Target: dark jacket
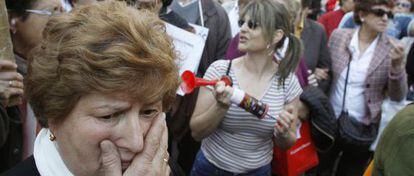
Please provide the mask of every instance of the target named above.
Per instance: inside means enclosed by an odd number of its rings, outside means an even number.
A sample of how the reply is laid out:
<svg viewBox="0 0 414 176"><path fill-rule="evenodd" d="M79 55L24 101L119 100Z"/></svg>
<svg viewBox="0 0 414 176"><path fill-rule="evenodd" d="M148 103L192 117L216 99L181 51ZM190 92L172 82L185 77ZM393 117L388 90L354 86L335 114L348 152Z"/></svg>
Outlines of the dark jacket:
<svg viewBox="0 0 414 176"><path fill-rule="evenodd" d="M329 50L327 44L327 36L323 26L316 22L310 19L305 19L304 26L301 36L301 39L304 45L304 52L303 57L305 58L308 69L313 71L317 68L326 68L331 69L331 58ZM324 92L328 92L330 85L330 79L319 82L319 86Z"/></svg>
<svg viewBox="0 0 414 176"><path fill-rule="evenodd" d="M414 171L414 157L413 153L414 143L414 104L409 105L398 113L387 125L383 132L376 148L374 159L374 165L372 175L375 176L404 176L413 175Z"/></svg>
<svg viewBox="0 0 414 176"><path fill-rule="evenodd" d="M408 79L408 85L413 85L414 83L414 42L411 46L410 50L407 56L406 70Z"/></svg>
<svg viewBox="0 0 414 176"><path fill-rule="evenodd" d="M31 156L25 160L6 172L1 174L1 176L40 176L40 174L37 169L33 156Z"/></svg>
<svg viewBox="0 0 414 176"><path fill-rule="evenodd" d="M5 108L1 103L0 105L0 173L6 171L14 166L18 163L22 161L23 149L23 122L21 118L21 113L18 106L9 107ZM18 66L17 71L24 76L26 75L27 71L27 64L25 59L21 57L17 54L15 54L15 59Z"/></svg>
<svg viewBox="0 0 414 176"><path fill-rule="evenodd" d="M337 121L333 109L331 105L328 97L319 89L315 87L311 86L307 86L307 87L303 89L303 93L299 96L301 101L306 104L309 109L310 113L311 131L311 135L316 146L318 150L322 152L327 151L334 145L335 139L337 135Z"/></svg>
<svg viewBox="0 0 414 176"><path fill-rule="evenodd" d="M201 77L203 76L210 64L219 59L224 59L226 51L231 39L231 30L229 20L227 14L223 8L216 2L212 0L201 0L202 4L203 10L204 25L209 29L209 32L204 49L200 63L197 75ZM196 23L197 25L201 25L201 18L199 18Z"/></svg>

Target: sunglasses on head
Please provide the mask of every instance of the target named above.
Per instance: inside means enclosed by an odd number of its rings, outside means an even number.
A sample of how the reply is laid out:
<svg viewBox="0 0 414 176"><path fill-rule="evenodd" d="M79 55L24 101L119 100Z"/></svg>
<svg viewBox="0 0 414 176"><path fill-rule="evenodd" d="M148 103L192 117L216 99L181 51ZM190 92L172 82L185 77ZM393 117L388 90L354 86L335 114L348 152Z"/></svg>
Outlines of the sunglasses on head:
<svg viewBox="0 0 414 176"><path fill-rule="evenodd" d="M253 20L248 20L247 23L248 28L250 29L254 29L258 27L259 25L259 24L252 21ZM239 27L242 27L245 22L244 20L239 20L238 23Z"/></svg>
<svg viewBox="0 0 414 176"><path fill-rule="evenodd" d="M401 2L397 2L396 5L397 6L409 9L411 8L411 4L409 3Z"/></svg>
<svg viewBox="0 0 414 176"><path fill-rule="evenodd" d="M386 11L382 9L371 9L370 12L376 16L379 17L383 17L386 13L387 15L387 17L391 19L394 18L394 14L390 11Z"/></svg>

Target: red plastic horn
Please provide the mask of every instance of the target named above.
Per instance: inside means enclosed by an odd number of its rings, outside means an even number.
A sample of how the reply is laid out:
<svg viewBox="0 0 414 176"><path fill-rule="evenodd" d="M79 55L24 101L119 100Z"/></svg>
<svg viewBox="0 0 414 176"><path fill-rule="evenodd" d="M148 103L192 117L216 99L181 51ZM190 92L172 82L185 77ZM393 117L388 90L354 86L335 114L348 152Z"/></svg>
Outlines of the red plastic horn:
<svg viewBox="0 0 414 176"><path fill-rule="evenodd" d="M201 86L215 85L219 80L204 80L206 79L196 77L193 72L187 70L182 73L181 78L183 82L181 83L180 87L184 92L186 94L192 93L194 89ZM226 85L230 85L231 87L232 83L231 78L227 76L223 76L220 80L225 82Z"/></svg>

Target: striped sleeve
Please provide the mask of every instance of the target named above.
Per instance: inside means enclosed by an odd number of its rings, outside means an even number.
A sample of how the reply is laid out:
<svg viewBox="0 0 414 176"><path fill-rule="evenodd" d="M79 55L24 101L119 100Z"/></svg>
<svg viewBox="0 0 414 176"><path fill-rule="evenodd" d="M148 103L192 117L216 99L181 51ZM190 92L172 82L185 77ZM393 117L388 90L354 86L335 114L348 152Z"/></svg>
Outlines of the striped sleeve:
<svg viewBox="0 0 414 176"><path fill-rule="evenodd" d="M203 78L207 80L218 80L224 75L225 75L228 68L229 61L227 60L218 60L214 62L208 67L208 68ZM212 86L208 86L208 88L212 89Z"/></svg>
<svg viewBox="0 0 414 176"><path fill-rule="evenodd" d="M302 93L302 88L300 86L297 76L292 73L292 74L289 75L289 79L287 79L287 82L285 92L285 102L286 104L289 103L296 98Z"/></svg>

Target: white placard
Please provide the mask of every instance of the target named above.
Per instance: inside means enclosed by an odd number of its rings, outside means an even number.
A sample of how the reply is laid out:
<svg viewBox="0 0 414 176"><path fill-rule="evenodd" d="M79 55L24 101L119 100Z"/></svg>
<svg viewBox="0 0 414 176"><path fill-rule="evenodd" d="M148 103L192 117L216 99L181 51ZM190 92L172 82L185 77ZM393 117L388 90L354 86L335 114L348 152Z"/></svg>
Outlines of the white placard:
<svg viewBox="0 0 414 176"><path fill-rule="evenodd" d="M188 24L190 25L195 29L196 35L201 36L204 40L205 41L206 41L208 36L209 30L208 28L194 24L190 23Z"/></svg>
<svg viewBox="0 0 414 176"><path fill-rule="evenodd" d="M173 39L173 43L176 51L178 55L177 64L179 68L179 74L181 75L185 70L189 70L193 72L197 71L205 45L205 41L202 37L167 23L166 24L166 30L168 35ZM184 92L179 88L176 93L183 96Z"/></svg>

